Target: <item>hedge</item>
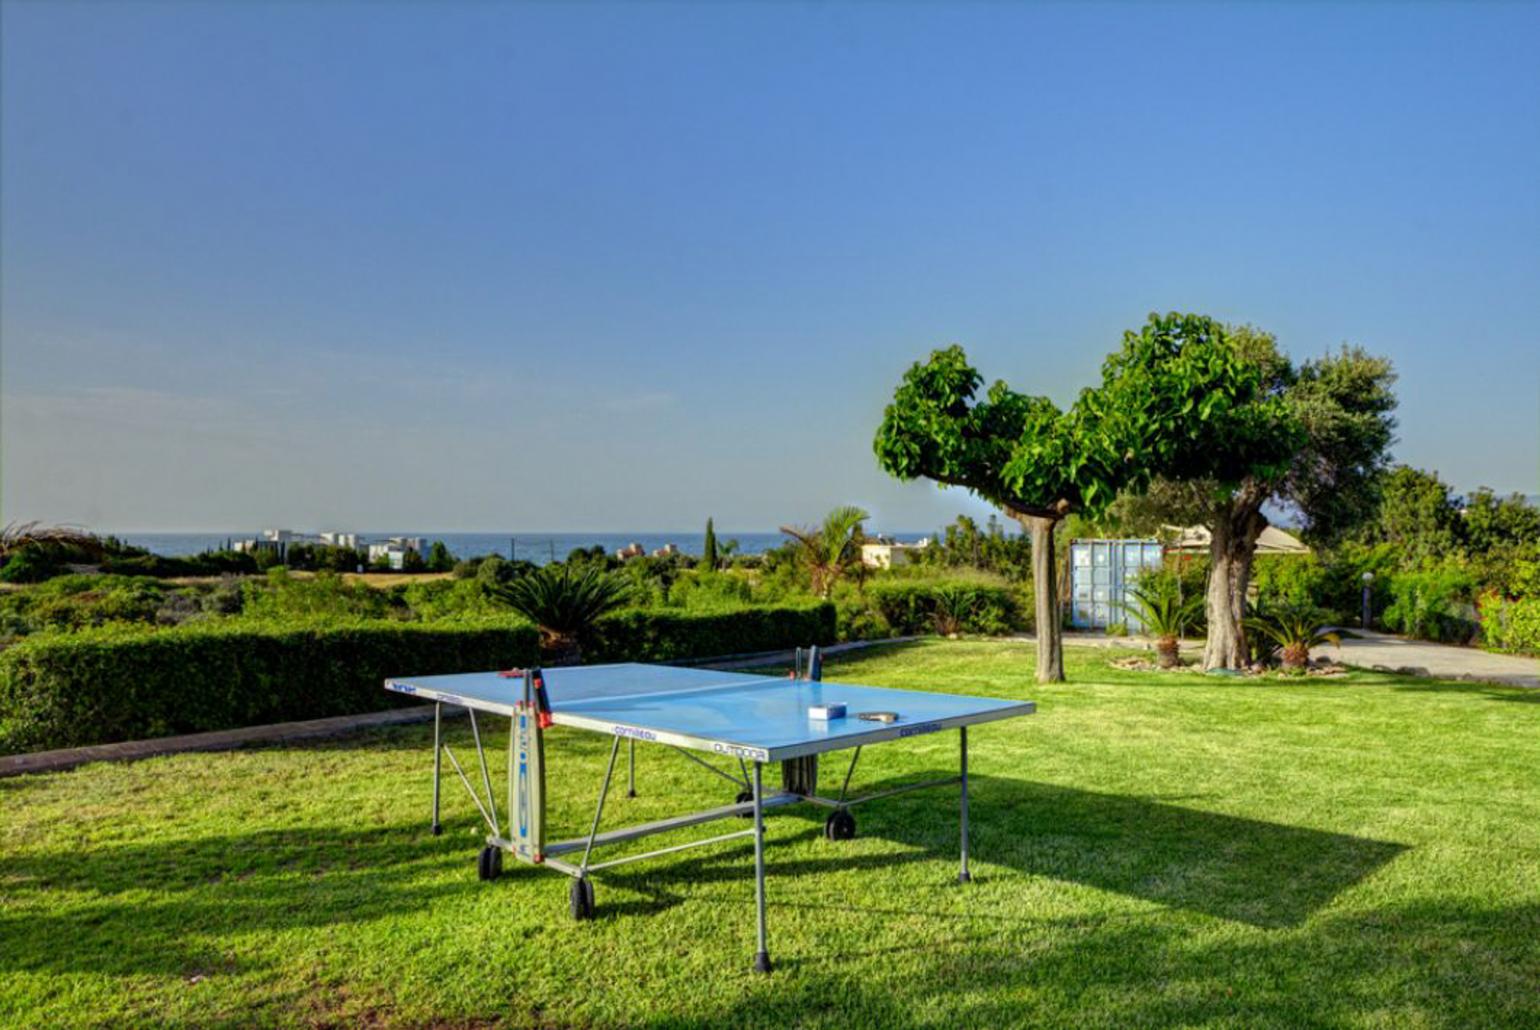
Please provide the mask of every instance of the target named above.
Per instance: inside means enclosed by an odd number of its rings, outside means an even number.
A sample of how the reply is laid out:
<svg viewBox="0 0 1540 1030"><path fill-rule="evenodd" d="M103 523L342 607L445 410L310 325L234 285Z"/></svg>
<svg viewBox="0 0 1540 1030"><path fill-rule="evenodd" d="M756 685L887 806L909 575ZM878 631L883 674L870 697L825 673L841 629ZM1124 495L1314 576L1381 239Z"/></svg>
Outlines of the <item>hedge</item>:
<svg viewBox="0 0 1540 1030"><path fill-rule="evenodd" d="M664 609L628 609L601 618L593 641L584 645L584 660L591 662L637 661L656 662L765 651L815 644L827 644L836 640L836 617L834 604L825 602L806 605L726 609L717 612Z"/></svg>
<svg viewBox="0 0 1540 1030"><path fill-rule="evenodd" d="M870 584L865 593L895 633L906 635L936 633L938 608L944 603L960 618L960 629L965 632L998 635L1029 624L1010 587L967 580L897 580Z"/></svg>
<svg viewBox="0 0 1540 1030"><path fill-rule="evenodd" d="M375 711L408 701L381 689L385 677L505 668L537 660L537 632L527 624L455 626L360 620L351 624L306 627L215 623L158 631L107 629L35 636L0 653L0 752L59 748Z"/></svg>

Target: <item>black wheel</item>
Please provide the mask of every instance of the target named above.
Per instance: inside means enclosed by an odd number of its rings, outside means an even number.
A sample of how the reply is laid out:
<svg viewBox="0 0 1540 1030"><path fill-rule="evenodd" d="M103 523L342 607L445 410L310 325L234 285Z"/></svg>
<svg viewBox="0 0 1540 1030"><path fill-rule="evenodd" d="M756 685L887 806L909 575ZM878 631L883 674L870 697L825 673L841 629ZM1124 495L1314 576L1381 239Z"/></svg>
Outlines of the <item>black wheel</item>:
<svg viewBox="0 0 1540 1030"><path fill-rule="evenodd" d="M570 911L573 919L580 922L593 919L595 911L594 893L591 881L585 877L572 880L569 897Z"/></svg>
<svg viewBox="0 0 1540 1030"><path fill-rule="evenodd" d="M500 875L502 870L502 849L489 845L481 850L478 857L478 878L483 881L489 881L497 879Z"/></svg>
<svg viewBox="0 0 1540 1030"><path fill-rule="evenodd" d="M748 791L740 791L735 798L735 803L748 803L754 801L754 796L752 792ZM753 812L746 812L740 813L740 818L752 818Z"/></svg>
<svg viewBox="0 0 1540 1030"><path fill-rule="evenodd" d="M845 840L852 839L856 833L856 823L854 817L848 810L839 809L830 814L826 821L825 830L825 837L830 840Z"/></svg>

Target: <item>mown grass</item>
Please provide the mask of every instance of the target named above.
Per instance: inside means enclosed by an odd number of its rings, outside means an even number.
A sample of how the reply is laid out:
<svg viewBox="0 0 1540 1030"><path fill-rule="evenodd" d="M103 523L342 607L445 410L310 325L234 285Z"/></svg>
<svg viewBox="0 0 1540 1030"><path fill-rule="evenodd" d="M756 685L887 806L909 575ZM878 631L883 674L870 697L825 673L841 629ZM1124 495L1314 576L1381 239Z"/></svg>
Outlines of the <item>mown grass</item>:
<svg viewBox="0 0 1540 1030"><path fill-rule="evenodd" d="M171 757L0 781L0 1020L10 1025L854 1026L1540 1026L1540 693L1355 674L1345 680L1241 682L1108 669L1114 650L1072 649L1070 685L1034 686L1030 650L1007 642L933 642L884 648L828 664L827 678L1037 699L1038 716L972 730L974 884L956 884L956 795L940 791L894 797L859 810L860 837L836 844L821 839L821 814L792 809L769 820L771 977L751 973L754 920L750 847L734 844L600 873L596 922L570 922L565 877L517 866L491 885L474 877L480 826L454 780L446 781L447 831L427 834L430 727L404 727L323 743ZM722 801L732 788L671 753L639 748L641 797L612 800L613 819L643 819ZM553 735L556 832L585 829L609 740L559 730ZM869 787L954 767L954 733L871 749L856 777ZM452 741L467 756L469 726L457 720Z"/></svg>

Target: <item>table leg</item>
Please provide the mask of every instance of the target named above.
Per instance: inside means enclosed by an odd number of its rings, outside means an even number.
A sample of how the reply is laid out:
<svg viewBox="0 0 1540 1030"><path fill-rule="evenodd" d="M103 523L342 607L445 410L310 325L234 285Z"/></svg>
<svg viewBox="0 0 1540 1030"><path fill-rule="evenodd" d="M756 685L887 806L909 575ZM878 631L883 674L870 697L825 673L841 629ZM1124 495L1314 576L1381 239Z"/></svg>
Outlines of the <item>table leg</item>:
<svg viewBox="0 0 1540 1030"><path fill-rule="evenodd" d="M961 794L960 798L961 846L961 864L958 879L965 884L971 880L968 864L969 832L968 828L969 812L967 753L967 727L960 727L960 774Z"/></svg>
<svg viewBox="0 0 1540 1030"><path fill-rule="evenodd" d="M762 764L757 760L754 764L753 779L755 866L757 918L757 951L754 967L757 972L768 974L772 970L767 945L765 881Z"/></svg>
<svg viewBox="0 0 1540 1030"><path fill-rule="evenodd" d="M629 751L628 756L628 797L632 798L636 798L635 756L636 750L635 738L628 738Z"/></svg>
<svg viewBox="0 0 1540 1030"><path fill-rule="evenodd" d="M442 833L440 818L440 792L441 770L441 726L442 704L436 701L434 719L434 749L431 832L436 836Z"/></svg>

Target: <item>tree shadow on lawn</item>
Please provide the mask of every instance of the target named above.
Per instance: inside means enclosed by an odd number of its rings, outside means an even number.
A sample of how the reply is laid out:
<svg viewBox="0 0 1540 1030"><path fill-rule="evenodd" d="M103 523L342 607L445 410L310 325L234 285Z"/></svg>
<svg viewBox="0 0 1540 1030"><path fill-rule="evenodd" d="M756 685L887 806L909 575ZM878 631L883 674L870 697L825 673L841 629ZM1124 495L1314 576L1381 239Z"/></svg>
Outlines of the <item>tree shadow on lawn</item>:
<svg viewBox="0 0 1540 1030"><path fill-rule="evenodd" d="M975 873L987 877L987 864L1004 865L1027 875L1063 880L1266 929L1297 927L1334 898L1407 850L1406 845L1204 811L1152 798L1106 794L1032 781L970 775L971 855L986 866ZM810 876L855 868L881 869L902 862L955 861L959 844L955 793L938 790L895 797L857 808L860 834L914 846L905 855L840 855L834 842L827 857L812 859L779 857L773 842L767 849L767 876ZM683 899L667 885L743 879L748 848L741 846L666 865L599 876L646 895L648 899L614 905L621 912L658 910ZM872 792L899 785L898 780L866 785ZM812 827L798 841L819 835Z"/></svg>
<svg viewBox="0 0 1540 1030"><path fill-rule="evenodd" d="M180 974L217 969L227 972L262 964L230 958L228 936L367 921L423 908L479 888L462 842L448 836L434 840L419 825L359 829L325 826L151 842L129 845L0 856L0 880L12 908L0 911L0 971L94 972L111 975ZM469 875L448 884L422 882L452 861L463 865Z"/></svg>
<svg viewBox="0 0 1540 1030"><path fill-rule="evenodd" d="M763 979L705 1019L682 1021L676 1016L656 1016L647 1026L775 1026L817 1023L894 1027L1133 1026L1228 1025L1250 1027L1374 1024L1443 1027L1536 1025L1540 1018L1540 904L1482 907L1453 900L1409 902L1326 916L1285 934L1200 936L1192 928L1146 919L1041 921L1016 938L977 930L920 942L894 958L891 976L851 975L844 962L874 955L821 954L784 975Z"/></svg>

